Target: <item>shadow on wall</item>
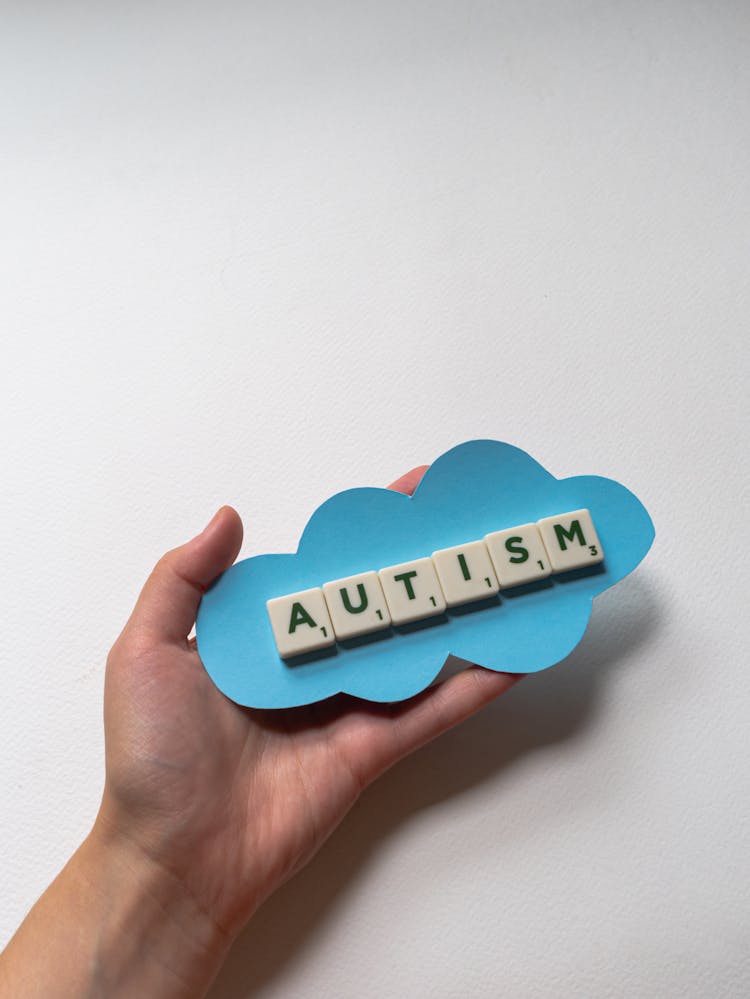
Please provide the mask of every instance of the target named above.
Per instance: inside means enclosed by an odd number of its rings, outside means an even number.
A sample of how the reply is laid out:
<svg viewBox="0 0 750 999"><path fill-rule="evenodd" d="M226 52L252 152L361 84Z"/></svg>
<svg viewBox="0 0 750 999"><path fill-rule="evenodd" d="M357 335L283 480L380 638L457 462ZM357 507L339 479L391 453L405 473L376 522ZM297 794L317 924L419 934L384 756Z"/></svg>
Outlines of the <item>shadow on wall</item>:
<svg viewBox="0 0 750 999"><path fill-rule="evenodd" d="M396 766L371 787L309 865L266 902L237 941L209 995L209 999L247 999L282 975L286 966L310 942L316 930L367 863L379 843L410 816L497 777L522 756L534 750L569 740L584 731L595 719L600 692L614 669L649 641L661 618L652 592L641 578L631 577L597 598L590 624L581 643L563 663L527 679L481 713ZM453 661L440 676L455 672L460 661Z"/></svg>

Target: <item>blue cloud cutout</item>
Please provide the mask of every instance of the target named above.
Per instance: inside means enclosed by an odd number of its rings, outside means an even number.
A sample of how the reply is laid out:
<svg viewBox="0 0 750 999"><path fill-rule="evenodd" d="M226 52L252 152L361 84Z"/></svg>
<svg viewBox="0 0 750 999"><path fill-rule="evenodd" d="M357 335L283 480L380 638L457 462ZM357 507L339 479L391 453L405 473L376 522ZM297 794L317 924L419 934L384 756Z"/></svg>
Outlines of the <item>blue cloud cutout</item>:
<svg viewBox="0 0 750 999"><path fill-rule="evenodd" d="M496 670L520 673L539 671L565 658L581 639L590 616L593 597L623 578L643 559L653 540L654 528L646 509L632 493L613 480L588 475L558 480L521 449L496 441L479 439L456 446L434 461L412 497L382 488L356 488L336 494L315 510L304 531L296 554L267 554L240 561L223 573L202 598L196 628L197 647L207 671L221 691L237 703L258 708L282 708L311 703L342 691L374 701L397 701L423 690L439 673L449 653ZM319 586L324 582L430 555L433 551L481 538L487 533L580 508L589 508L606 557L595 571L554 575L536 585L500 592L499 599L452 608L443 615L357 639L285 663L278 655L266 610L266 599Z"/></svg>

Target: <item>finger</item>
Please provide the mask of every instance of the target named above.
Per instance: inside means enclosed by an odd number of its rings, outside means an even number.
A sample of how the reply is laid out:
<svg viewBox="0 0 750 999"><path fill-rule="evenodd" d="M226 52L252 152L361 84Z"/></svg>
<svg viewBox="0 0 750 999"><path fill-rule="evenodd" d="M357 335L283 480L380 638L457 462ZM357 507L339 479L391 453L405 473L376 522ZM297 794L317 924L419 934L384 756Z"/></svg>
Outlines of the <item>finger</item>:
<svg viewBox="0 0 750 999"><path fill-rule="evenodd" d="M523 676L493 671L472 665L462 672L397 706L367 707L343 717L334 735L338 750L364 787L399 760L466 719L509 690Z"/></svg>
<svg viewBox="0 0 750 999"><path fill-rule="evenodd" d="M125 630L147 634L151 641L185 642L195 620L201 597L212 581L233 563L241 547L243 532L241 518L232 507L224 506L215 515L203 531L187 543L168 552L157 563L142 590Z"/></svg>
<svg viewBox="0 0 750 999"><path fill-rule="evenodd" d="M410 495L412 495L429 466L423 465L414 468L390 484L387 488Z"/></svg>
<svg viewBox="0 0 750 999"><path fill-rule="evenodd" d="M428 689L422 697L404 704L403 708L395 714L393 721L397 735L395 748L396 756L387 765L408 754L471 716L507 691L521 679L521 674L509 674L486 669L479 666L471 666L444 682Z"/></svg>

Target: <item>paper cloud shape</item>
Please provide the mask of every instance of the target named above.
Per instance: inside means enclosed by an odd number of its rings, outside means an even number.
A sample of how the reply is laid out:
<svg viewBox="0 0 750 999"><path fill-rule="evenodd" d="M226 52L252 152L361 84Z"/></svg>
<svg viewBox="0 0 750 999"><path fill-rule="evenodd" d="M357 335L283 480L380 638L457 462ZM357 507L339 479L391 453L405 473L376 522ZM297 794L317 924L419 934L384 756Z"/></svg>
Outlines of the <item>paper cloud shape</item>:
<svg viewBox="0 0 750 999"><path fill-rule="evenodd" d="M262 708L292 707L320 700L341 691L374 701L397 701L411 696L429 686L450 654L495 670L524 673L542 670L565 658L581 639L590 616L593 598L628 574L645 556L654 538L654 527L643 505L628 489L612 480L589 475L558 480L525 452L501 441L481 440L464 443L443 454L430 467L412 497L382 488L356 488L334 495L317 509L307 524L296 553L262 555L238 562L219 577L202 599L196 626L197 649L211 678L226 695L239 704ZM450 608L438 616L353 639L285 662L277 651L266 608L267 599L319 586L325 582L430 555L434 551L482 538L485 534L581 508L589 509L605 553L604 562L588 571L563 573L515 590L501 590L497 598Z"/></svg>

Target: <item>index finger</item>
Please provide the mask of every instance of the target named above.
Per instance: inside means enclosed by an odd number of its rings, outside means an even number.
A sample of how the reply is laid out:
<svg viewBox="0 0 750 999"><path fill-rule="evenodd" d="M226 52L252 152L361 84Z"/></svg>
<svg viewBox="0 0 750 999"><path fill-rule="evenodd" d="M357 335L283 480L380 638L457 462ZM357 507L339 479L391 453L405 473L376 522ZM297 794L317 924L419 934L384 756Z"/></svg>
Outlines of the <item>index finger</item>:
<svg viewBox="0 0 750 999"><path fill-rule="evenodd" d="M411 496L429 467L428 465L422 465L412 469L390 484L388 488Z"/></svg>

